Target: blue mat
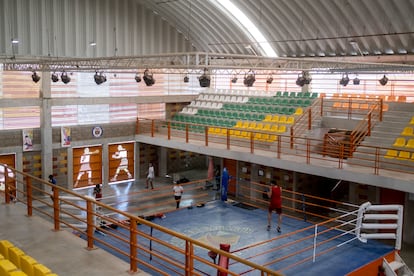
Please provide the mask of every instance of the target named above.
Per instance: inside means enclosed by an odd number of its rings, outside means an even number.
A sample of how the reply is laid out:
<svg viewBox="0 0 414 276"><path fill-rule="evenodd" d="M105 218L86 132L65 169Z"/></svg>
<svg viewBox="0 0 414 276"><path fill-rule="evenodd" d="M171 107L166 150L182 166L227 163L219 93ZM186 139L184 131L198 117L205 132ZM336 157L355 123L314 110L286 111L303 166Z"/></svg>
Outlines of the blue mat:
<svg viewBox="0 0 414 276"><path fill-rule="evenodd" d="M311 224L304 221L288 217L283 217L281 234L277 233L275 225L271 231L266 231L267 221L267 210L241 208L218 201L206 204L203 208L183 209L170 213L163 219L155 218L152 222L168 228L190 237L210 244L219 247L219 243L224 242L232 244L230 250L234 252L249 245L310 226ZM300 234L270 242L261 246L247 249L234 253L238 256L261 265L265 265L291 253L297 252L309 246L309 250L276 263L267 265L269 269L278 270L282 269L282 273L286 275L344 275L392 251L393 247L371 240L364 244L355 239L325 254L316 257L315 262L312 262L313 244L313 237L293 246L284 246L288 243L314 234L314 229L312 228ZM159 244L151 243L148 239L139 237L138 241L139 245L160 252L179 262L184 262L183 256L178 256L174 251ZM143 225L139 225L138 229L150 235L184 249L185 245L183 241L171 236ZM171 275L180 275L168 264L144 252L138 252L138 258L161 268ZM347 234L337 238L333 241L329 241L316 248L316 254L350 240L355 236ZM108 235L104 236L97 233L97 237L125 252L129 252L129 248ZM211 267L196 261L195 266L203 275L213 275L217 273ZM340 235L340 231L332 231L318 236L317 242L326 241L333 236ZM240 264L234 264L230 263L230 269L239 273L246 271L246 267ZM104 245L97 242L96 245L129 262L126 257L119 253L109 249ZM129 239L129 231L119 228L110 231ZM208 259L206 250L195 247L195 254ZM310 258L310 260L287 269L286 268L305 258ZM155 272L139 265L140 269L152 274ZM250 272L246 275L258 275L258 272ZM325 229L319 226L319 231ZM274 215L273 221L277 220Z"/></svg>

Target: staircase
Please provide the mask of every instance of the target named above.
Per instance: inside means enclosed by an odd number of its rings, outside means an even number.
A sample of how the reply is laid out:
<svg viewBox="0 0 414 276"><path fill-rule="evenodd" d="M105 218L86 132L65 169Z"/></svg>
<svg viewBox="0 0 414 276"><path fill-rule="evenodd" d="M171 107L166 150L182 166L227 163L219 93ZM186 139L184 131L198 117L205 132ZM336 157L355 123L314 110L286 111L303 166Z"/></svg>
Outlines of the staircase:
<svg viewBox="0 0 414 276"><path fill-rule="evenodd" d="M387 276L413 276L414 274L405 263L398 253L396 251L395 253L395 257L393 261L389 262L388 262L384 257L382 266L384 270L384 274Z"/></svg>

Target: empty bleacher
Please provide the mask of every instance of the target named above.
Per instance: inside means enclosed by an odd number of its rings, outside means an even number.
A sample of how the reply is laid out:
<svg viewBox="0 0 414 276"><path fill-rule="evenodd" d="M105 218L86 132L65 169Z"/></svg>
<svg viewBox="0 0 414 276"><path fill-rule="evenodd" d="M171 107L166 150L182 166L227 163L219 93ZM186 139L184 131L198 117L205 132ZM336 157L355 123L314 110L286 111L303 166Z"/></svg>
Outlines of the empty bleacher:
<svg viewBox="0 0 414 276"><path fill-rule="evenodd" d="M44 264L38 263L35 259L28 255L22 250L14 245L14 244L7 240L0 240L0 275L9 276L19 276L51 276L56 275L48 268Z"/></svg>

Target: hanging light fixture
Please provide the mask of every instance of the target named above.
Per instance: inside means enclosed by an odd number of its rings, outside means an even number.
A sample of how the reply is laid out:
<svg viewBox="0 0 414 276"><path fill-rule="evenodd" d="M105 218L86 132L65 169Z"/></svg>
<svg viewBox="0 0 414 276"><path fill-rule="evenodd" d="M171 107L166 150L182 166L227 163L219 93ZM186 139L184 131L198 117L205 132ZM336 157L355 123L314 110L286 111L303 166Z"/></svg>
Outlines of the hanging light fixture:
<svg viewBox="0 0 414 276"><path fill-rule="evenodd" d="M353 84L355 85L359 85L360 84L360 80L356 75L355 78L353 80Z"/></svg>
<svg viewBox="0 0 414 276"><path fill-rule="evenodd" d="M210 82L211 78L209 72L207 68L204 68L204 73L199 77L199 81L200 87L210 87Z"/></svg>
<svg viewBox="0 0 414 276"><path fill-rule="evenodd" d="M155 84L155 79L153 77L152 71L151 73L147 68L144 72L144 74L143 79L146 85L149 86L153 86L151 85Z"/></svg>
<svg viewBox="0 0 414 276"><path fill-rule="evenodd" d="M237 83L238 77L237 79L237 75L233 75L232 79L231 80L232 83Z"/></svg>
<svg viewBox="0 0 414 276"><path fill-rule="evenodd" d="M252 87L255 81L256 81L255 76L255 72L250 69L245 75L244 80L243 82L246 87Z"/></svg>
<svg viewBox="0 0 414 276"><path fill-rule="evenodd" d="M271 84L273 82L273 78L272 75L269 75L266 80L267 85L268 84Z"/></svg>
<svg viewBox="0 0 414 276"><path fill-rule="evenodd" d="M141 82L141 78L138 72L137 72L135 76L135 80L137 83Z"/></svg>
<svg viewBox="0 0 414 276"><path fill-rule="evenodd" d="M384 75L379 81L379 83L383 86L385 86L387 84L388 80L388 79L385 74Z"/></svg>
<svg viewBox="0 0 414 276"><path fill-rule="evenodd" d="M187 75L185 75L184 80L183 78L184 83L188 83L189 81L189 76Z"/></svg>
<svg viewBox="0 0 414 276"><path fill-rule="evenodd" d="M39 82L41 78L37 73L38 72L34 71L33 70L32 77L33 82L37 83L38 82Z"/></svg>
<svg viewBox="0 0 414 276"><path fill-rule="evenodd" d="M97 70L94 76L94 79L96 84L99 85L107 81L106 77L102 72L98 73Z"/></svg>
<svg viewBox="0 0 414 276"><path fill-rule="evenodd" d="M61 79L64 84L68 84L71 80L70 75L69 77L65 71L63 71L61 75Z"/></svg>
<svg viewBox="0 0 414 276"><path fill-rule="evenodd" d="M347 86L350 80L348 76L348 73L344 74L346 75L343 75L339 82L339 84L345 87L346 86Z"/></svg>
<svg viewBox="0 0 414 276"><path fill-rule="evenodd" d="M51 76L52 83L53 81L54 83L59 81L59 78L57 74L56 73L52 73Z"/></svg>
<svg viewBox="0 0 414 276"><path fill-rule="evenodd" d="M296 81L296 85L301 86L299 87L303 87L305 84L305 79L303 75L304 74L298 74L297 80Z"/></svg>

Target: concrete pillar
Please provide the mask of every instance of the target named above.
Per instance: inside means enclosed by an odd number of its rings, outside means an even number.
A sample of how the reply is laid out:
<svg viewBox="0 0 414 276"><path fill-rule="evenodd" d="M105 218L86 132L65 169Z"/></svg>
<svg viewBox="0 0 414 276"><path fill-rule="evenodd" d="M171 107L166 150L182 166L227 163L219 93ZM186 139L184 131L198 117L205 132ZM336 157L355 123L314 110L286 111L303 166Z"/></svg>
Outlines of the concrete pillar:
<svg viewBox="0 0 414 276"><path fill-rule="evenodd" d="M160 147L159 150L159 155L158 168L159 176L165 176L167 173L168 175L168 165L167 167L168 161L168 157L167 153L168 149L164 147Z"/></svg>
<svg viewBox="0 0 414 276"><path fill-rule="evenodd" d="M140 144L138 141L136 144L135 142L134 155L134 171L135 178L137 181L140 177L141 179L140 170Z"/></svg>
<svg viewBox="0 0 414 276"><path fill-rule="evenodd" d="M41 101L40 120L41 142L42 173L42 178L47 179L48 175L53 174L53 144L52 133L51 112L52 108L51 103L51 81L49 76L51 72L42 72L41 84L40 97Z"/></svg>
<svg viewBox="0 0 414 276"><path fill-rule="evenodd" d="M109 156L109 152L108 145L109 144L105 143L103 144L102 145L102 184L107 183L105 184L109 183L109 178L108 180L109 174L109 161L107 157Z"/></svg>

